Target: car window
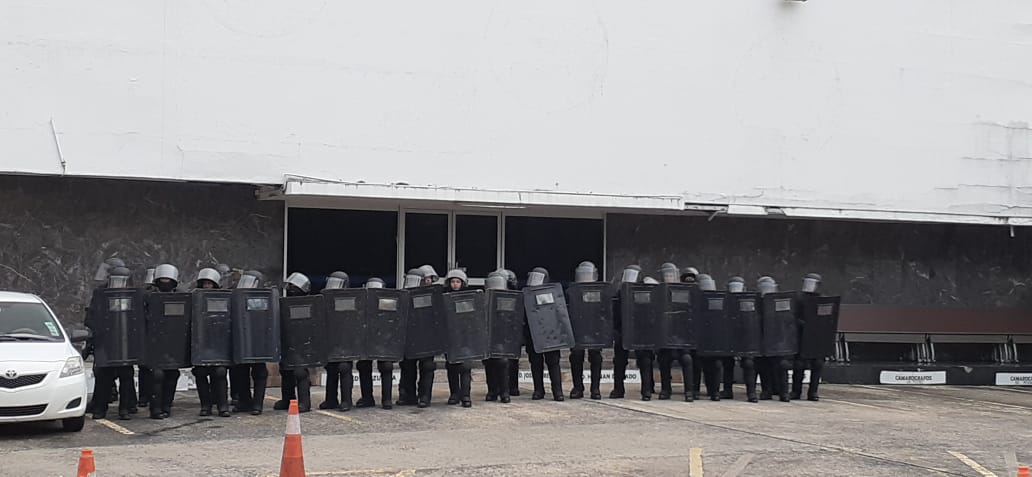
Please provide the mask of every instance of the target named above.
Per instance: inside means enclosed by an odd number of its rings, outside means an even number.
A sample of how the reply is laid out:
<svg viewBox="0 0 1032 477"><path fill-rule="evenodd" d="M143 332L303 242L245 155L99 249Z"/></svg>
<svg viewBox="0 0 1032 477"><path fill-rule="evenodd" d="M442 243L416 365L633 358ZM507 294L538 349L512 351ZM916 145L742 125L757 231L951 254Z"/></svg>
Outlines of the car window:
<svg viewBox="0 0 1032 477"><path fill-rule="evenodd" d="M64 337L61 327L44 305L37 303L0 302L0 342L11 341L3 337L16 337L28 339L42 339L56 341L62 341Z"/></svg>

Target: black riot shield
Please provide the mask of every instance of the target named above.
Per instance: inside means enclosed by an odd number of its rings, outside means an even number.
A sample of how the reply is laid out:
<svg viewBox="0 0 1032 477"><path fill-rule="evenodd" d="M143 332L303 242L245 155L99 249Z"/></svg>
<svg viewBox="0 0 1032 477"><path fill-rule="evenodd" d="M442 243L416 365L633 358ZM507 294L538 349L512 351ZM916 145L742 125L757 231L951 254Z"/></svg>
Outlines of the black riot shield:
<svg viewBox="0 0 1032 477"><path fill-rule="evenodd" d="M313 295L311 296L286 297L280 298L282 354L281 368L288 369L297 369L321 366L325 364L327 352L326 321L323 295Z"/></svg>
<svg viewBox="0 0 1032 477"><path fill-rule="evenodd" d="M523 343L523 328L525 316L525 309L521 292L509 290L487 290L486 297L490 333L489 352L491 358L501 358L518 359L521 355L521 347Z"/></svg>
<svg viewBox="0 0 1032 477"><path fill-rule="evenodd" d="M731 321L728 316L728 310L725 292L709 291L704 291L699 305L700 309L700 318L697 330L698 344L698 355L720 357L732 356L732 330Z"/></svg>
<svg viewBox="0 0 1032 477"><path fill-rule="evenodd" d="M160 369L176 369L192 366L190 354L191 345L192 297L190 293L166 293L152 292L147 297L146 330L146 349L144 363L151 368Z"/></svg>
<svg viewBox="0 0 1032 477"><path fill-rule="evenodd" d="M801 327L799 347L799 357L806 359L822 359L835 354L835 343L838 327L838 320L841 297L835 296L821 296L806 294L801 294L797 313L800 317L799 323Z"/></svg>
<svg viewBox="0 0 1032 477"><path fill-rule="evenodd" d="M406 359L417 359L435 356L444 353L446 342L442 293L442 287L438 285L422 287L407 290L408 300L408 308L405 355Z"/></svg>
<svg viewBox="0 0 1032 477"><path fill-rule="evenodd" d="M581 349L600 349L613 347L614 336L613 307L613 288L606 282L593 282L591 283L572 283L567 290L567 306L574 335L576 348Z"/></svg>
<svg viewBox="0 0 1032 477"><path fill-rule="evenodd" d="M144 356L145 312L143 291L138 289L99 289L94 292L91 322L93 328L94 362L97 367L131 366L139 363Z"/></svg>
<svg viewBox="0 0 1032 477"><path fill-rule="evenodd" d="M231 301L232 294L231 290L207 289L198 289L193 292L193 300L191 334L191 361L194 366L226 366L233 364Z"/></svg>
<svg viewBox="0 0 1032 477"><path fill-rule="evenodd" d="M281 341L280 332L279 291L274 289L232 289L231 317L233 332L233 360L235 364L252 364L277 362L281 359L280 351Z"/></svg>
<svg viewBox="0 0 1032 477"><path fill-rule="evenodd" d="M657 344L662 348L691 350L697 348L695 317L697 305L702 296L697 287L679 283L662 283L654 289L653 297L656 302L660 327L662 331Z"/></svg>
<svg viewBox="0 0 1032 477"><path fill-rule="evenodd" d="M324 297L323 303L326 309L328 348L328 362L335 362L351 361L365 359L366 352L367 294L365 288L353 288L349 289L329 289L321 291Z"/></svg>
<svg viewBox="0 0 1032 477"><path fill-rule="evenodd" d="M623 348L629 350L657 350L661 342L666 341L662 337L661 314L654 299L655 285L623 283L620 290Z"/></svg>
<svg viewBox="0 0 1032 477"><path fill-rule="evenodd" d="M726 305L731 325L730 337L731 351L737 356L758 356L762 351L762 325L760 315L759 295L753 293L731 293L727 295Z"/></svg>
<svg viewBox="0 0 1032 477"><path fill-rule="evenodd" d="M763 356L790 356L798 353L798 327L796 313L796 293L792 292L768 293L761 298L761 309L763 336Z"/></svg>
<svg viewBox="0 0 1032 477"><path fill-rule="evenodd" d="M406 342L407 297L404 291L393 289L379 288L366 289L368 294L367 316L367 335L366 339L367 349L366 359L389 361L401 361L404 357Z"/></svg>
<svg viewBox="0 0 1032 477"><path fill-rule="evenodd" d="M487 313L485 296L482 290L465 291L446 293L442 296L447 332L446 355L448 362L455 363L486 359L489 355L490 330Z"/></svg>
<svg viewBox="0 0 1032 477"><path fill-rule="evenodd" d="M576 344L564 294L560 284L557 283L524 288L522 292L524 300L525 310L533 348L536 352L541 353L573 348Z"/></svg>

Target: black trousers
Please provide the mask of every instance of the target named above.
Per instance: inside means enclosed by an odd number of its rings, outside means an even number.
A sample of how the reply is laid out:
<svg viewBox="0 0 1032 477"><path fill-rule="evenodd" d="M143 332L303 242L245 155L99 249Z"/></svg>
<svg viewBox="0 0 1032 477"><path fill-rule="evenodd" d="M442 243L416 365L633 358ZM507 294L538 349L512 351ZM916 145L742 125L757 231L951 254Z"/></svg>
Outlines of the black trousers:
<svg viewBox="0 0 1032 477"><path fill-rule="evenodd" d="M464 402L471 401L470 395L471 391L471 367L469 363L461 362L463 363L448 363L446 366L448 376L450 395L451 393L450 401L457 400Z"/></svg>
<svg viewBox="0 0 1032 477"><path fill-rule="evenodd" d="M766 357L756 358L759 372L761 377L762 388L762 396L767 399L773 395L778 395L784 402L790 399L788 384L788 372L792 367L792 363L789 357L780 356L778 357Z"/></svg>
<svg viewBox="0 0 1032 477"><path fill-rule="evenodd" d="M583 379L584 361L586 353L590 366L590 391L592 395L598 395L600 385L602 362L601 350L595 349L589 350L579 349L575 349L570 352L569 358L571 373L573 382L571 396L582 396L584 389Z"/></svg>
<svg viewBox="0 0 1032 477"><path fill-rule="evenodd" d="M693 398L694 382L694 361L690 352L686 350L662 349L657 353L657 360L659 365L661 382L661 400L664 396L669 397L672 393L672 370L673 362L676 361L681 365L684 390L684 394L686 398Z"/></svg>
<svg viewBox="0 0 1032 477"><path fill-rule="evenodd" d="M792 397L797 398L801 397L805 373L805 369L811 369L810 381L807 393L807 398L810 399L818 398L818 392L824 366L824 359L815 359L797 358L794 362L793 370L792 391Z"/></svg>
<svg viewBox="0 0 1032 477"><path fill-rule="evenodd" d="M381 376L381 396L382 404L389 406L392 404L393 372L393 362L387 361L377 361L377 368ZM357 362L356 366L359 374L361 398L363 400L373 400L372 360L362 360Z"/></svg>
<svg viewBox="0 0 1032 477"><path fill-rule="evenodd" d="M148 407L152 397L154 388L153 379L153 371L151 368L141 365L139 368L138 382L139 381L138 405L144 407Z"/></svg>
<svg viewBox="0 0 1032 477"><path fill-rule="evenodd" d="M112 395L112 389L117 378L119 385L119 414L129 413L131 408L135 406L134 400L135 390L133 386L133 366L119 366L117 367L100 367L94 368L94 378L95 376L93 407L91 411L95 416L106 415Z"/></svg>
<svg viewBox="0 0 1032 477"><path fill-rule="evenodd" d="M228 392L227 369L225 366L196 366L191 370L196 382L198 394L202 410L210 410L214 405L220 413L229 410Z"/></svg>
<svg viewBox="0 0 1032 477"><path fill-rule="evenodd" d="M177 383L180 377L180 373L179 369L153 369L153 389L150 401L150 413L153 415L160 413L170 414L173 400L175 396Z"/></svg>
<svg viewBox="0 0 1032 477"><path fill-rule="evenodd" d="M654 389L654 372L655 352L650 350L635 350L635 358L641 379L641 393L642 399L646 400L651 399Z"/></svg>
<svg viewBox="0 0 1032 477"><path fill-rule="evenodd" d="M340 407L341 403L346 403L349 408L352 402L353 390L353 362L349 361L343 362L331 362L324 366L327 376L324 402L319 407L325 409Z"/></svg>
<svg viewBox="0 0 1032 477"><path fill-rule="evenodd" d="M534 396L543 396L544 392L544 386L543 375L546 364L550 375L551 391L554 399L563 399L562 382L560 363L561 354L559 350L542 353L535 352L532 345L527 347L528 359L530 363L531 370L534 388Z"/></svg>
<svg viewBox="0 0 1032 477"><path fill-rule="evenodd" d="M233 365L229 371L230 378L238 394L237 412L253 411L260 413L263 409L268 378L269 374L266 363ZM253 394L252 391L252 381L253 383Z"/></svg>
<svg viewBox="0 0 1032 477"><path fill-rule="evenodd" d="M284 369L281 364L280 372L281 378L281 391L282 399L275 407L283 409L289 409L289 401L297 399L300 412L306 412L311 410L311 397L310 390L311 386L310 373L307 368L291 369Z"/></svg>
<svg viewBox="0 0 1032 477"><path fill-rule="evenodd" d="M510 360L506 358L491 358L481 361L484 366L487 384L487 394L489 399L496 397L506 397L510 396L510 385L509 372Z"/></svg>

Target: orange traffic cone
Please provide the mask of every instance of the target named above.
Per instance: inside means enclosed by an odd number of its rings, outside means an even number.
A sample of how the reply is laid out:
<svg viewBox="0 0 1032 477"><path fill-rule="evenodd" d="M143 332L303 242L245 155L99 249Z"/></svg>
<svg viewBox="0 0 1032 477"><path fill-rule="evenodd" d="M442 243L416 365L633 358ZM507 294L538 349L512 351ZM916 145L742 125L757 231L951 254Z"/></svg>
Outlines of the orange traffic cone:
<svg viewBox="0 0 1032 477"><path fill-rule="evenodd" d="M303 456L301 429L299 412L297 400L290 400L283 452L281 463L280 477L306 477Z"/></svg>
<svg viewBox="0 0 1032 477"><path fill-rule="evenodd" d="M1019 466L1018 468L1017 477L1032 477L1032 472L1030 472L1030 467L1028 466Z"/></svg>
<svg viewBox="0 0 1032 477"><path fill-rule="evenodd" d="M77 477L96 477L95 464L93 453L91 449L84 449L81 453L78 466Z"/></svg>

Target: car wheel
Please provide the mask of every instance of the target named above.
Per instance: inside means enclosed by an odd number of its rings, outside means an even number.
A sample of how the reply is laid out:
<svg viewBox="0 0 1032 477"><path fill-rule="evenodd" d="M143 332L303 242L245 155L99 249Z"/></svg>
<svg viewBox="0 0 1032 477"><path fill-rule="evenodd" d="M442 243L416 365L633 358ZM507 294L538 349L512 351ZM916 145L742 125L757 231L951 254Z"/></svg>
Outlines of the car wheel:
<svg viewBox="0 0 1032 477"><path fill-rule="evenodd" d="M62 424L64 431L71 432L78 432L82 430L84 426L85 420L85 416L79 416L81 417L62 419Z"/></svg>

